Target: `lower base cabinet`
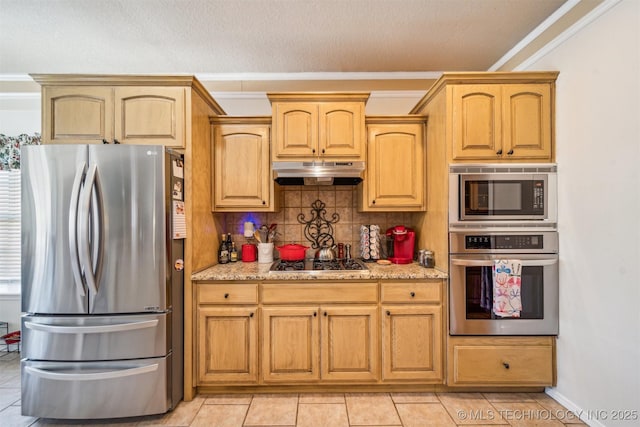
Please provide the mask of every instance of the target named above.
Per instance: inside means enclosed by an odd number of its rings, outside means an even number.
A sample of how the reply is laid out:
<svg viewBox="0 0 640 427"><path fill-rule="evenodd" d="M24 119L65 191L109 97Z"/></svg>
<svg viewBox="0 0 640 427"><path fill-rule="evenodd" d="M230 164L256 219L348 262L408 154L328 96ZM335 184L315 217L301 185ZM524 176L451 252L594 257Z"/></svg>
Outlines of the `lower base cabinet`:
<svg viewBox="0 0 640 427"><path fill-rule="evenodd" d="M448 386L549 386L555 383L553 337L450 337L448 347Z"/></svg>
<svg viewBox="0 0 640 427"><path fill-rule="evenodd" d="M443 382L442 355L442 337L441 333L442 323L441 306L432 306L382 306L382 348L383 370L382 377L384 381L408 380L413 381Z"/></svg>
<svg viewBox="0 0 640 427"><path fill-rule="evenodd" d="M322 381L345 381L370 382L379 379L378 349L379 347L377 306L314 306L303 308L273 307L263 307L262 312L263 324L262 373L264 382L284 382L288 383Z"/></svg>
<svg viewBox="0 0 640 427"><path fill-rule="evenodd" d="M197 384L240 383L255 383L258 379L258 323L257 309L253 307L229 307L219 308L203 307L198 309L198 347Z"/></svg>

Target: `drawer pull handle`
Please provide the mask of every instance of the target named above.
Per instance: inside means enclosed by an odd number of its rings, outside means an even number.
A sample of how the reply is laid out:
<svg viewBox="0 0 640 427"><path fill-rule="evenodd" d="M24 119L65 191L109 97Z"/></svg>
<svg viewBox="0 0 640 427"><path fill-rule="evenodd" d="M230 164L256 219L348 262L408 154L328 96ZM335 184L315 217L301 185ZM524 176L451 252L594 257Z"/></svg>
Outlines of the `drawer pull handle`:
<svg viewBox="0 0 640 427"><path fill-rule="evenodd" d="M509 363L505 362L502 363L505 369L509 369L510 367Z"/></svg>
<svg viewBox="0 0 640 427"><path fill-rule="evenodd" d="M390 311L386 311L387 316L390 316L391 315Z"/></svg>
<svg viewBox="0 0 640 427"><path fill-rule="evenodd" d="M514 154L514 150L512 149L507 152L508 155L512 155Z"/></svg>
<svg viewBox="0 0 640 427"><path fill-rule="evenodd" d="M313 315L315 317L317 317L317 312L314 312Z"/></svg>
<svg viewBox="0 0 640 427"><path fill-rule="evenodd" d="M252 313L254 312L250 313L249 317L252 317L250 318L254 317L254 313Z"/></svg>
<svg viewBox="0 0 640 427"><path fill-rule="evenodd" d="M326 318L328 315L328 314L325 310L324 315Z"/></svg>
<svg viewBox="0 0 640 427"><path fill-rule="evenodd" d="M228 299L229 295L228 293L225 293L224 296L225 299Z"/></svg>
<svg viewBox="0 0 640 427"><path fill-rule="evenodd" d="M502 149L500 149L495 153L498 155L502 155Z"/></svg>
<svg viewBox="0 0 640 427"><path fill-rule="evenodd" d="M415 292L410 292L410 295L412 298L415 297Z"/></svg>

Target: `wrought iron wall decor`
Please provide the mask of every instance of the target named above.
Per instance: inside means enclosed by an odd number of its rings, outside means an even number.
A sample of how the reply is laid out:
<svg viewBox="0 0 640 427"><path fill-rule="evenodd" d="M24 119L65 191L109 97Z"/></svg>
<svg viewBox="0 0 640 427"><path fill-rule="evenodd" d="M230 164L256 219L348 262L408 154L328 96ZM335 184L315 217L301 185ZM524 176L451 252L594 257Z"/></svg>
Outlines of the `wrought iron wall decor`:
<svg viewBox="0 0 640 427"><path fill-rule="evenodd" d="M337 223L340 218L338 213L333 213L330 219L326 218L327 211L325 203L318 199L311 204L311 218L308 220L305 219L305 214L301 213L297 216L298 222L305 225L304 232L305 238L312 243L312 248L316 249L321 247L325 244L330 247L334 245L333 228L333 224Z"/></svg>

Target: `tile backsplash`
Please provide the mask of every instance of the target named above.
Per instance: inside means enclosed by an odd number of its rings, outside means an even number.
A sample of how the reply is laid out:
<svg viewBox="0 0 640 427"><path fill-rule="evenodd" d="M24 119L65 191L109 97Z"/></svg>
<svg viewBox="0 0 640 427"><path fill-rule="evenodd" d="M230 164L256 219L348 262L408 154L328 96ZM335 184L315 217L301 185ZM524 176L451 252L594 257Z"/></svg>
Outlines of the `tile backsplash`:
<svg viewBox="0 0 640 427"><path fill-rule="evenodd" d="M222 232L232 233L232 237L238 246L250 241L243 236L244 222L251 221L258 227L264 224L269 225L276 222L278 234L274 242L276 246L291 243L296 243L311 247L312 243L304 236L305 224L298 222L299 215L303 221L309 221L312 217L312 204L317 200L322 201L325 205L326 212L323 217L330 220L336 213L339 217L338 221L332 224L335 243L348 243L352 245L352 256L357 257L360 252L360 226L364 224L378 224L383 233L387 228L397 225L414 226L410 223L414 217L409 213L398 212L378 213L366 213L358 211L358 195L356 186L282 186L280 194L281 200L279 212L270 213L250 212L218 214L222 216L220 222L226 226Z"/></svg>

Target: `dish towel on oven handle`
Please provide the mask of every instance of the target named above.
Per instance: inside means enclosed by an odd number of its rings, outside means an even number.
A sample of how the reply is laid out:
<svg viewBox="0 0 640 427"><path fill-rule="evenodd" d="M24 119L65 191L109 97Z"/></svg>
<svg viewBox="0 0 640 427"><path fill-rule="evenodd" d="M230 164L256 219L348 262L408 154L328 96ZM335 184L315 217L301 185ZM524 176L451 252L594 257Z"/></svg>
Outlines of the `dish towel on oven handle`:
<svg viewBox="0 0 640 427"><path fill-rule="evenodd" d="M503 317L510 317L519 318L522 309L521 294L521 276L522 264L521 260L513 259L507 260L495 260L493 268L493 311L496 316Z"/></svg>

